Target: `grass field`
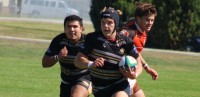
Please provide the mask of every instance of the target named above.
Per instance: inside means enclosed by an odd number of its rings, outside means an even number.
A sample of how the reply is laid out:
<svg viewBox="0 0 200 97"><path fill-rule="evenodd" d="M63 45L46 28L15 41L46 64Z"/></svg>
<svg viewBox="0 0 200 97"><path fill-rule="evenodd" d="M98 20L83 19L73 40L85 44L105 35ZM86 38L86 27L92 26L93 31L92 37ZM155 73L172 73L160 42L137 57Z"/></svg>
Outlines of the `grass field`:
<svg viewBox="0 0 200 97"><path fill-rule="evenodd" d="M61 23L54 23L38 22L22 21L12 21L4 20L0 20L0 36L7 36L22 37L29 38L46 39L51 39L56 35L64 31L63 24ZM83 33L88 33L94 31L93 26L90 24L84 24L85 29L86 28Z"/></svg>
<svg viewBox="0 0 200 97"><path fill-rule="evenodd" d="M60 68L58 64L51 68L46 69L42 68L41 64L41 60L44 53L48 45L49 44L41 43L21 42L9 40L4 40L0 39L0 97L59 97L60 72ZM200 97L200 69L200 53L189 54L175 53L168 52L164 52L144 50L142 54L145 58L149 65L157 70L159 74L159 78L155 81L151 80L151 77L144 71L138 79L140 86L146 94L146 97ZM17 26L18 22L12 22L8 23L6 22L2 23L0 20L0 35L8 35L22 37L34 38L38 38L38 29L52 29L52 31L57 31L60 25L61 24L48 24L44 23L41 25L48 25L48 27L43 27L33 28L42 23L20 22ZM47 34L52 32L44 31L44 33L40 32L43 39L49 39L58 33L59 31L54 34ZM10 30L4 34L5 29ZM14 28L19 30L21 31L15 31ZM15 26L11 26L12 24L16 24ZM23 31L28 31L24 34ZM18 26L22 24L21 27ZM55 27L55 29L52 28Z"/></svg>

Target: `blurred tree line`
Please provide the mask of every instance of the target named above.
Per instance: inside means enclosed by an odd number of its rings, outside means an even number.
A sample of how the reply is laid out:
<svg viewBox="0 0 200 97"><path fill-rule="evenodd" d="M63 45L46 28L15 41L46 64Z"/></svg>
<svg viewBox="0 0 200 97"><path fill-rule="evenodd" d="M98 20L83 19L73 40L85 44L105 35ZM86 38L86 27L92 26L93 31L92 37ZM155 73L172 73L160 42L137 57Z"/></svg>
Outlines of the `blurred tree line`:
<svg viewBox="0 0 200 97"><path fill-rule="evenodd" d="M100 30L100 10L104 8L105 6L109 7L113 7L122 11L124 13L123 14L120 19L121 24L122 24L127 21L130 17L133 17L133 14L135 9L134 2L138 1L143 2L151 3L155 5L156 5L158 15L157 16L153 26L151 30L148 35L148 40L146 46L147 47L163 49L184 50L187 44L187 39L193 36L195 36L200 35L200 6L200 0L91 0L92 2L91 6L90 13L89 13L94 26L95 30Z"/></svg>

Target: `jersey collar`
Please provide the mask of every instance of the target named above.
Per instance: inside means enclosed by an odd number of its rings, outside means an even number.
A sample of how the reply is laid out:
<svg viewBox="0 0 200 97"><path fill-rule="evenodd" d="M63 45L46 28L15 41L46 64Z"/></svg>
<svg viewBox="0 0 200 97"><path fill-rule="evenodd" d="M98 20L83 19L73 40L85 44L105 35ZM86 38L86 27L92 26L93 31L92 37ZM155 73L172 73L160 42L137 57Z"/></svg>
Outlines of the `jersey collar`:
<svg viewBox="0 0 200 97"><path fill-rule="evenodd" d="M138 32L144 33L141 29L135 21L135 24L136 28L140 31Z"/></svg>

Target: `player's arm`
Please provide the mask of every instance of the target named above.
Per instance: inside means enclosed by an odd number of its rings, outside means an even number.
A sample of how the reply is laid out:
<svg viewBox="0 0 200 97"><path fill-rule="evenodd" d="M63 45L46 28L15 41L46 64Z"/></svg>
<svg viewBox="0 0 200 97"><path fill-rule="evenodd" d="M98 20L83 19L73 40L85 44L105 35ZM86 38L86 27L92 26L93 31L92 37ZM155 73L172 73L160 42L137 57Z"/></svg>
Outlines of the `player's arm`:
<svg viewBox="0 0 200 97"><path fill-rule="evenodd" d="M84 68L82 69L93 67L91 66L98 67L102 67L104 65L104 61L105 59L101 57L97 58L93 61L88 60L87 58L83 53L79 52L76 57L75 60L75 66L79 68Z"/></svg>
<svg viewBox="0 0 200 97"><path fill-rule="evenodd" d="M137 76L136 77L141 74L143 69L141 59L141 55L139 54L138 58L136 58L138 65L136 69L136 72Z"/></svg>
<svg viewBox="0 0 200 97"><path fill-rule="evenodd" d="M137 50L134 44L133 43L132 39L131 38L127 38L127 48L126 48L128 52L128 55L130 55L136 59L137 63L137 67L134 71L130 70L130 69L129 67L129 71L132 71L130 73L132 74L132 78L131 79L137 78L142 72L143 68L142 67L141 58L140 60L140 55Z"/></svg>
<svg viewBox="0 0 200 97"><path fill-rule="evenodd" d="M125 76L131 79L136 79L142 72L142 66L141 61L139 55L136 59L137 63L137 69L136 67L133 71L129 66L128 69L129 70L127 70L123 68L119 68L121 73Z"/></svg>
<svg viewBox="0 0 200 97"><path fill-rule="evenodd" d="M59 60L60 59L64 59L62 58L67 57L68 53L68 51L65 45L60 51L58 55L50 56L44 55L43 59L42 60L42 65L44 68L47 67L51 67L55 65Z"/></svg>
<svg viewBox="0 0 200 97"><path fill-rule="evenodd" d="M84 69L90 67L87 65L92 65L93 62L88 60L87 58L88 57L83 54L84 53L79 52L76 57L75 60L74 65L75 63L75 66L79 68L83 68Z"/></svg>
<svg viewBox="0 0 200 97"><path fill-rule="evenodd" d="M141 62L144 69L146 68L145 65L146 63L144 59L140 53L139 52L140 56Z"/></svg>
<svg viewBox="0 0 200 97"><path fill-rule="evenodd" d="M42 61L42 65L45 69L47 67L52 67L53 66L57 63L58 59L57 57L59 57L57 55L53 56L50 56L44 55Z"/></svg>
<svg viewBox="0 0 200 97"><path fill-rule="evenodd" d="M158 74L157 71L150 67L149 66L145 61L141 54L140 53L140 57L142 65L146 72L151 75L153 80L156 80L158 78Z"/></svg>

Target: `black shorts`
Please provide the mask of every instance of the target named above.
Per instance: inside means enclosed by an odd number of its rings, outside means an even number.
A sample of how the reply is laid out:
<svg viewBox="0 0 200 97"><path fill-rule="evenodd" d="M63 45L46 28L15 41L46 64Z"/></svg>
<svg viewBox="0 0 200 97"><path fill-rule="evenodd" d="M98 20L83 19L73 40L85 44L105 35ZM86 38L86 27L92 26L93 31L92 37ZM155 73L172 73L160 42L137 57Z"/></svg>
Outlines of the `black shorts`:
<svg viewBox="0 0 200 97"><path fill-rule="evenodd" d="M84 87L88 90L89 93L91 93L92 89L92 85L91 81L83 77L79 79L74 81L75 82L68 84L70 83L62 82L61 81L60 88L60 97L70 97L71 92L71 88L76 85L80 85Z"/></svg>
<svg viewBox="0 0 200 97"><path fill-rule="evenodd" d="M93 93L95 97L112 97L112 95L118 91L125 91L127 94L128 95L130 91L130 88L127 81L125 80L126 81L122 81L122 82L111 85L100 90L98 90L94 92Z"/></svg>

